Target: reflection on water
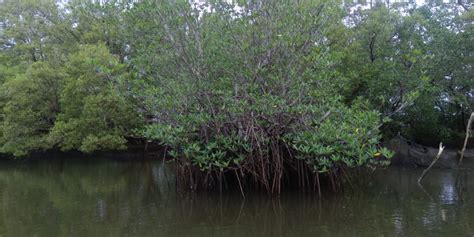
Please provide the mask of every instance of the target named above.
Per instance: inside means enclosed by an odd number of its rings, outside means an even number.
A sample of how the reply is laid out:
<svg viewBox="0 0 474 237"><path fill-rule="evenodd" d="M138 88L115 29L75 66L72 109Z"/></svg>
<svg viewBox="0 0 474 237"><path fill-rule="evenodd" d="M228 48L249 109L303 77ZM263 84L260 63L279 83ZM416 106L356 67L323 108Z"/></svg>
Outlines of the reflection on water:
<svg viewBox="0 0 474 237"><path fill-rule="evenodd" d="M444 175L440 176L440 177L439 181L442 187L439 193L439 200L444 204L455 204L459 201L458 198L456 189L455 185L456 181L455 173L447 173Z"/></svg>
<svg viewBox="0 0 474 237"><path fill-rule="evenodd" d="M368 180L368 184L342 194L328 195L321 200L314 196L286 193L277 198L261 194L248 194L245 200L238 193L212 194L176 194L172 168L157 161L117 161L101 159L68 159L25 162L0 161L0 236L234 236L447 236L474 236L474 194L470 192L474 185L470 181L474 173L465 171L461 177L463 189L455 188L456 172L446 170L432 170L423 181L423 189L417 186L417 179L422 170L392 168L376 173Z"/></svg>

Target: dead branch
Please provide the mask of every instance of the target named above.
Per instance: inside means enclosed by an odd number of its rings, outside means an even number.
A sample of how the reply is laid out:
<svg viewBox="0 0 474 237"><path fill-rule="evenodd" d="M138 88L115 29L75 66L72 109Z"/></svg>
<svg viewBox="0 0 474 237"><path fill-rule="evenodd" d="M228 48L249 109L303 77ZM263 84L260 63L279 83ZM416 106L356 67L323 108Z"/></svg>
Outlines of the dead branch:
<svg viewBox="0 0 474 237"><path fill-rule="evenodd" d="M466 130L466 134L462 150L461 151L460 158L458 166L458 170L460 166L461 166L464 155L471 132L471 125L472 121L474 118L474 112L472 112L470 117L468 121L467 127Z"/></svg>
<svg viewBox="0 0 474 237"><path fill-rule="evenodd" d="M439 150L436 157L430 165L425 169L421 175L418 180L418 183L421 187L421 182L425 176L433 166L439 159L442 153L445 148L442 144L442 141L439 145Z"/></svg>

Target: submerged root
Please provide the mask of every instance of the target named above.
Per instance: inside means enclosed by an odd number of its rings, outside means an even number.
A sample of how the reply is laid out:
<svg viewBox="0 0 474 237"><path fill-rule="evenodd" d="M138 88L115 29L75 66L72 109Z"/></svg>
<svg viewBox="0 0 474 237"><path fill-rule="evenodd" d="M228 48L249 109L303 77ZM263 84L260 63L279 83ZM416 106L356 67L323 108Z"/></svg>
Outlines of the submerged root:
<svg viewBox="0 0 474 237"><path fill-rule="evenodd" d="M255 157L242 166L219 170L201 170L193 165L188 161L184 159L180 159L176 161L176 175L178 190L183 191L193 191L212 190L221 192L224 190L234 190L240 192L244 198L247 190L263 191L272 194L279 194L285 189L297 189L305 193L315 193L322 197L322 190L328 189L335 192L341 189L342 178L342 173L336 169L329 172L323 173L314 172L305 162L291 157L279 155L274 156L260 157Z"/></svg>

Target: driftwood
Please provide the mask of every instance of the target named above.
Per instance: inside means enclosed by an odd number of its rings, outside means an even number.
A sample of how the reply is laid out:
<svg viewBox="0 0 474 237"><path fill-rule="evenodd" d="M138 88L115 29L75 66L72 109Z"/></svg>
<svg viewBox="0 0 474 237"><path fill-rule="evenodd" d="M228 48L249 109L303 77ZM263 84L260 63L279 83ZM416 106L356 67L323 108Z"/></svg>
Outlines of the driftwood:
<svg viewBox="0 0 474 237"><path fill-rule="evenodd" d="M421 185L421 182L425 176L433 166L439 159L442 153L445 148L442 144L441 142L439 145L439 149L436 157L428 167L428 168L425 169L421 175L418 180L418 184Z"/></svg>

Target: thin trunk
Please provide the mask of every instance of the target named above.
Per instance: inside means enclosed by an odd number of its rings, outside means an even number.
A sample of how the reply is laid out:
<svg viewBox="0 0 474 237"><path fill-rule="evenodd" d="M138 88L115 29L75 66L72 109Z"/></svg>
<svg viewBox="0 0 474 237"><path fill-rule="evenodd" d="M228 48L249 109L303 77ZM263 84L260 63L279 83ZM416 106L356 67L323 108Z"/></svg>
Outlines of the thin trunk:
<svg viewBox="0 0 474 237"><path fill-rule="evenodd" d="M467 145L471 132L471 124L474 118L474 112L472 112L470 117L468 121L468 123L466 127L466 134L463 146L461 153L459 162L458 166L458 170L460 166L461 166L464 155Z"/></svg>

